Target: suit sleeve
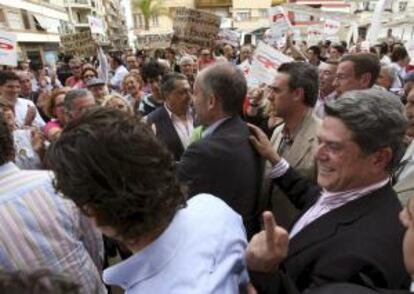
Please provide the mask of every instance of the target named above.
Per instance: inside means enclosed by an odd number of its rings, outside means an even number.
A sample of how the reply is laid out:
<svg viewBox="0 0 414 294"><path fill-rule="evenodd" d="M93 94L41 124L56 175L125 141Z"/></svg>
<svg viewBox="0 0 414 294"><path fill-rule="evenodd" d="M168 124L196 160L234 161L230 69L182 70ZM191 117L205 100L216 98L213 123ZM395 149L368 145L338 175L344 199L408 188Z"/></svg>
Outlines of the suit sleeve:
<svg viewBox="0 0 414 294"><path fill-rule="evenodd" d="M203 152L202 146L196 142L189 146L183 155L178 165L178 177L180 181L188 186L189 190L189 197L208 191L207 179L209 178L207 170L207 165L208 165L205 152Z"/></svg>
<svg viewBox="0 0 414 294"><path fill-rule="evenodd" d="M320 188L316 185L310 180L302 176L296 171L290 167L284 175L273 180L273 183L277 185L288 197L292 203L297 209L301 210L313 204L320 195Z"/></svg>

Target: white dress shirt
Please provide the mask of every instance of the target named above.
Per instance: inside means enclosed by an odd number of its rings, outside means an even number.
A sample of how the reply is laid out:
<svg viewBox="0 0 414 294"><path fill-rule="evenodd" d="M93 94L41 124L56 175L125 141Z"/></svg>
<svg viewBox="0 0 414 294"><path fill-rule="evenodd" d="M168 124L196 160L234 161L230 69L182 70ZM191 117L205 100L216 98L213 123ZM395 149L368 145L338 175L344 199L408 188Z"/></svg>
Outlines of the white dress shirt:
<svg viewBox="0 0 414 294"><path fill-rule="evenodd" d="M36 111L36 115L34 120L32 124L32 126L38 127L39 129L43 129L45 125L45 123L41 117L35 105L32 101L25 99L21 98L17 98L17 99L14 110L15 110L15 117L16 123L18 128L23 128L26 115L29 106L35 107Z"/></svg>
<svg viewBox="0 0 414 294"><path fill-rule="evenodd" d="M248 280L244 256L247 243L242 218L220 199L207 194L199 194L188 201L186 207L178 211L165 231L154 241L142 250L129 258L105 270L103 277L104 282L111 285L117 285L126 290L126 294L157 293L204 294L235 294L247 286Z"/></svg>
<svg viewBox="0 0 414 294"><path fill-rule="evenodd" d="M194 128L194 123L193 118L190 112L191 111L187 111L186 118L185 122L172 112L169 109L165 103L164 106L166 110L177 133L184 148L185 149L189 146L191 142L191 138Z"/></svg>

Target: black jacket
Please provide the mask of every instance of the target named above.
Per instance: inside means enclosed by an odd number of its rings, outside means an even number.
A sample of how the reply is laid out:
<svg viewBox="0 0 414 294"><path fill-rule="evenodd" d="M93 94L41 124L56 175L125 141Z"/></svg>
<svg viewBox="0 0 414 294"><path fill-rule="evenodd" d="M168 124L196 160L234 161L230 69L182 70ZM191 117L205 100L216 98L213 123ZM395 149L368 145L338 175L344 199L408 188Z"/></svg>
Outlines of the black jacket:
<svg viewBox="0 0 414 294"><path fill-rule="evenodd" d="M408 289L409 279L404 266L403 260L402 245L404 230L399 220L399 214L401 206L390 184L387 185L367 195L352 201L323 215L305 227L290 240L288 256L281 266L281 270L276 278L266 285L257 285L262 293L298 293L310 288L317 287L332 283L353 283L365 285L368 279L376 288L391 289ZM290 168L285 175L275 180L276 184L283 190L295 206L302 210L302 214L313 205L320 195L320 189L309 181L303 178Z"/></svg>
<svg viewBox="0 0 414 294"><path fill-rule="evenodd" d="M152 112L147 116L147 123L150 125L155 124L156 130L156 135L160 140L164 142L173 155L176 161L179 161L184 151L184 147L176 131L169 115L167 111L164 106L158 108Z"/></svg>
<svg viewBox="0 0 414 294"><path fill-rule="evenodd" d="M242 216L246 227L248 237L259 230L257 220L258 220L257 201L261 184L261 175L263 170L260 157L255 151L249 140L249 131L245 122L243 122L239 116L234 116L225 121L211 134L204 138L191 144L183 154L179 167L179 178L189 186L189 193L191 197L200 193L209 193L220 198Z"/></svg>

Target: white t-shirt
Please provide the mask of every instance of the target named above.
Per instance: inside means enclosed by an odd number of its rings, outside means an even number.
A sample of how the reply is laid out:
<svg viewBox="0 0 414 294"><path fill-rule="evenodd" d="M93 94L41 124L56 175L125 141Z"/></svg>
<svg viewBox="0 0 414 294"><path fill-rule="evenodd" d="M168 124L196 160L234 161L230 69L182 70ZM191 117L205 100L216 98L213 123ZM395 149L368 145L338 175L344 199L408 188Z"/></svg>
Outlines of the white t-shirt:
<svg viewBox="0 0 414 294"><path fill-rule="evenodd" d="M45 125L45 123L41 117L35 105L32 101L25 99L21 98L17 98L17 99L14 110L15 110L15 115L16 123L18 128L23 128L24 126L24 122L28 108L28 106L30 106L35 107L36 111L36 115L32 125L39 128L39 129L43 129Z"/></svg>

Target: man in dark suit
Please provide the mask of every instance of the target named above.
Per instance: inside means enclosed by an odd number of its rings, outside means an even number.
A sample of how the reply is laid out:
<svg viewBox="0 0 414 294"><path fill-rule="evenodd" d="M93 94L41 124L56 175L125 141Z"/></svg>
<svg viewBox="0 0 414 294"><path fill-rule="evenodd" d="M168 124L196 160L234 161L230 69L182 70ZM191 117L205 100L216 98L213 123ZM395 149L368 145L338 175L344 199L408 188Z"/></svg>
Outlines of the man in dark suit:
<svg viewBox="0 0 414 294"><path fill-rule="evenodd" d="M190 106L191 96L191 87L185 75L176 73L170 73L163 77L161 84L161 92L165 100L164 106L158 108L147 116L147 123L151 125L155 124L156 133L157 137L161 139L172 153L176 161L179 161L184 151L190 143L193 130L193 119Z"/></svg>
<svg viewBox="0 0 414 294"><path fill-rule="evenodd" d="M401 105L398 101L383 96L380 90L371 89L367 90L348 92L336 101L327 103L325 107L326 115L318 135L319 145L315 156L318 170L317 180L319 187L300 176L272 148L266 136L256 128L252 141L258 151L273 164L273 176L275 182L288 196L292 202L302 213L291 229L289 235L290 243L288 248L288 233L274 223L273 215L268 211L264 216L266 230L255 236L249 245L246 255L249 268L254 271L277 273L276 278L266 285L255 285L263 293L297 293L332 283L353 283L365 285L368 280L375 288L392 289L407 289L409 279L404 270L402 243L404 230L398 218L401 207L389 181L390 172L398 161L406 124Z"/></svg>
<svg viewBox="0 0 414 294"><path fill-rule="evenodd" d="M196 113L196 119L204 128L201 140L197 141L188 147L183 156L179 166L179 178L188 185L190 196L202 193L210 193L222 199L231 207L243 217L248 236L252 235L257 229L257 198L261 181L260 173L262 168L260 158L249 141L249 129L239 116L242 110L243 103L247 90L246 81L241 71L230 63L220 63L211 66L202 71L197 77L194 88L193 102Z"/></svg>

